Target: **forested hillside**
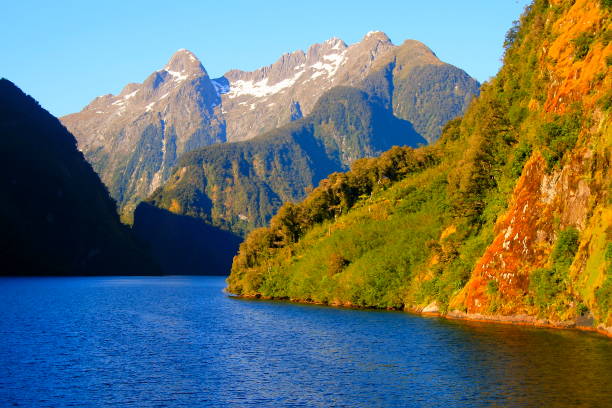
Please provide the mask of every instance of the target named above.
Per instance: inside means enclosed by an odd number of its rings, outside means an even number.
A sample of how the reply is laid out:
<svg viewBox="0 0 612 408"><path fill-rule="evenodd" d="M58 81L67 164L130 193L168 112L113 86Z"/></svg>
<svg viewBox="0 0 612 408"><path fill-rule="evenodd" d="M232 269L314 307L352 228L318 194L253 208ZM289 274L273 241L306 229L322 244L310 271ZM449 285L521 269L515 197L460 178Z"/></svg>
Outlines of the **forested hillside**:
<svg viewBox="0 0 612 408"><path fill-rule="evenodd" d="M244 234L254 228L266 225L272 216L284 202L296 201L305 197L307 191L332 172L348 169L350 163L359 158L375 156L395 145L406 145L415 147L426 142L413 128L410 122L398 118L376 98L360 90L348 87L336 87L324 94L317 103L310 115L249 141L213 145L185 154L167 183L150 197L149 202L172 213L194 217L238 234Z"/></svg>
<svg viewBox="0 0 612 408"><path fill-rule="evenodd" d="M396 147L377 158L358 159L347 173L332 174L299 204L286 203L272 219L269 227L254 230L242 244L228 280L228 290L236 295L269 297L339 305L432 311L459 317L518 321L540 324L596 326L612 334L612 214L609 173L612 136L609 117L612 106L612 82L609 71L612 60L611 3L607 0L535 0L506 35L504 64L498 75L484 86L463 117L449 122L437 144L416 149Z"/></svg>

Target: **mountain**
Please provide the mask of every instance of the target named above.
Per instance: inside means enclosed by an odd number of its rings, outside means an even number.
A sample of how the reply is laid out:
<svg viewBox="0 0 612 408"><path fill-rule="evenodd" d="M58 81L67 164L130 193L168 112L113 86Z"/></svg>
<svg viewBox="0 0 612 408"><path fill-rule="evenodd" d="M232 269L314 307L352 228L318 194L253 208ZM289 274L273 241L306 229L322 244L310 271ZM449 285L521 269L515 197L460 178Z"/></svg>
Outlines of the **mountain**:
<svg viewBox="0 0 612 408"><path fill-rule="evenodd" d="M286 203L271 220L269 227L257 229L248 235L233 263L227 291L239 295L338 305L401 309L437 313L451 317L565 327L586 327L612 335L612 207L610 203L610 181L612 82L609 72L612 55L610 38L611 2L594 0L535 0L506 34L504 64L497 76L482 87L480 96L471 103L464 116L447 123L439 140L432 145L416 149L395 147L378 157L354 161L350 172L332 174L300 203Z"/></svg>
<svg viewBox="0 0 612 408"><path fill-rule="evenodd" d="M1 275L111 275L158 274L159 270L143 246L119 220L115 205L101 181L76 147L76 140L55 118L8 80L0 78L0 145L3 156L0 166L0 183L2 187L2 199L0 203L0 226L2 233L0 249Z"/></svg>
<svg viewBox="0 0 612 408"><path fill-rule="evenodd" d="M321 95L335 86L351 86L376 94L392 109L395 115L413 123L417 131L430 142L439 136L443 124L461 113L471 97L478 93L478 83L461 70L440 61L430 49L418 41L407 40L400 46L395 46L383 31L369 32L359 43L348 46L341 39L332 38L323 43L311 46L307 52L299 51L283 55L275 64L250 72L231 70L219 80L226 80L230 87L222 94L224 115L227 125L228 141L246 140L287 123L292 117L292 107L298 106L303 115L310 113Z"/></svg>
<svg viewBox="0 0 612 408"><path fill-rule="evenodd" d="M167 180L182 154L212 144L247 140L310 114L322 94L336 86L349 86L358 88L376 97L399 118L411 122L417 132L429 141L436 140L444 122L462 113L472 96L478 93L479 84L460 69L441 62L429 48L417 41L409 40L397 47L382 32L371 32L358 43L348 46L342 40L335 38L312 46L307 50L284 55L275 63L252 72L233 70L219 78L211 79L198 59L188 50L178 50L164 68L151 74L142 84L127 84L119 95L99 96L81 111L61 118L62 122L77 137L79 148L90 162L126 214L130 213L138 202L147 197Z"/></svg>
<svg viewBox="0 0 612 408"><path fill-rule="evenodd" d="M97 98L80 112L61 118L63 124L76 136L80 149L107 186L111 195L121 206L132 204L140 198L147 196L167 179L180 154L202 146L226 141L225 123L220 117L220 106L221 100L205 70L193 54L186 50L179 50L162 70L154 72L141 84L127 84L118 96L106 95Z"/></svg>
<svg viewBox="0 0 612 408"><path fill-rule="evenodd" d="M299 200L330 173L348 169L350 164L358 158L375 156L395 145L416 147L427 142L413 128L409 122L397 118L376 99L358 89L347 87L336 87L324 94L308 116L248 141L213 145L185 154L167 183L149 198L150 203L174 213L203 219L222 228L241 234L265 225L283 202Z"/></svg>

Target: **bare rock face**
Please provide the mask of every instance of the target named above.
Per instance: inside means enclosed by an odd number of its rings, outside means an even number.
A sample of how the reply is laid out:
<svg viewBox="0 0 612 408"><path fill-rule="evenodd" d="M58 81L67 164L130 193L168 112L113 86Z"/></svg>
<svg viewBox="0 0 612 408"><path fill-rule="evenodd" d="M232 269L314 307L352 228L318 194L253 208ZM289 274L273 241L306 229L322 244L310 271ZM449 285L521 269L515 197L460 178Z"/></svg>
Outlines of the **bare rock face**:
<svg viewBox="0 0 612 408"><path fill-rule="evenodd" d="M219 78L211 79L197 58L187 50L177 51L164 68L151 74L142 84L128 84L118 96L107 95L96 98L80 112L60 118L64 125L76 136L80 149L91 163L120 205L130 212L136 203L149 195L167 180L178 157L184 153L210 144L247 140L309 114L322 94L335 86L350 86L362 89L385 104L395 115L412 123L416 129L429 143L437 138L445 122L462 113L472 96L478 93L479 84L460 69L441 62L429 48L417 41L409 40L396 47L383 32L370 32L359 42L349 46L340 39L334 38L312 46L305 52L300 50L283 56L273 64L251 72L232 70Z"/></svg>
<svg viewBox="0 0 612 408"><path fill-rule="evenodd" d="M151 74L142 84L127 84L119 95L105 95L97 98L80 112L61 118L62 122L77 137L79 148L97 171L113 196L122 206L129 205L151 193L166 180L178 157L183 153L202 146L225 141L225 125L220 113L220 98L205 70L192 53L186 50L178 50L164 68Z"/></svg>
<svg viewBox="0 0 612 408"><path fill-rule="evenodd" d="M227 122L227 137L229 141L248 140L264 132L285 124L291 116L292 102L298 101L302 114L307 115L324 92L338 85L357 85L371 72L372 65L381 55L386 54L395 48L385 33L371 33L360 42L349 47L341 39L333 38L323 43L313 45L305 52L300 50L290 54L284 54L275 64L250 72L232 70L224 76L230 83L230 90L222 95L224 116Z"/></svg>

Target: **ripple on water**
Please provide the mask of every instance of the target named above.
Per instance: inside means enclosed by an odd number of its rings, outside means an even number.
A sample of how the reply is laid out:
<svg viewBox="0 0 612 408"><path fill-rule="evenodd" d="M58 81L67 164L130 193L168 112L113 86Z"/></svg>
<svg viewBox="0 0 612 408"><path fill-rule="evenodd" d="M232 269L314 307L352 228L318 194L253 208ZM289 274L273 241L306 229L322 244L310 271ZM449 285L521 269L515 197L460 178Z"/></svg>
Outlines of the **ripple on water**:
<svg viewBox="0 0 612 408"><path fill-rule="evenodd" d="M612 406L612 341L594 334L418 317L396 312L363 311L229 298L222 293L223 277L115 277L111 278L72 278L0 279L0 406L51 407L65 406L210 407L236 406L383 407L537 407Z"/></svg>

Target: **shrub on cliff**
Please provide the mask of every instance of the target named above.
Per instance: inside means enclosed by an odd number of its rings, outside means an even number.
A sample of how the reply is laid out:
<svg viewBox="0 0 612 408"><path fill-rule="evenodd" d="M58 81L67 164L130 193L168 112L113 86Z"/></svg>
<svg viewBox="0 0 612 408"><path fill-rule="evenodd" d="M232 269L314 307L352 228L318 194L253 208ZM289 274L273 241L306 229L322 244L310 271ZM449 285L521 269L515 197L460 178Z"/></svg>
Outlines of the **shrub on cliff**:
<svg viewBox="0 0 612 408"><path fill-rule="evenodd" d="M539 308L543 309L554 303L558 294L566 291L567 287L569 270L578 249L579 237L578 229L570 227L560 232L551 257L553 267L535 270L530 277L530 282L529 287L535 303Z"/></svg>

